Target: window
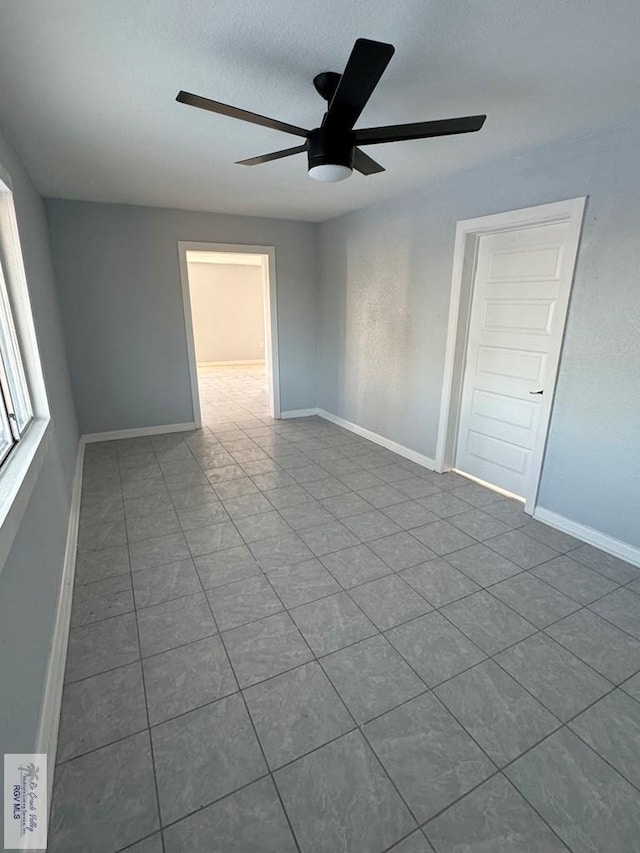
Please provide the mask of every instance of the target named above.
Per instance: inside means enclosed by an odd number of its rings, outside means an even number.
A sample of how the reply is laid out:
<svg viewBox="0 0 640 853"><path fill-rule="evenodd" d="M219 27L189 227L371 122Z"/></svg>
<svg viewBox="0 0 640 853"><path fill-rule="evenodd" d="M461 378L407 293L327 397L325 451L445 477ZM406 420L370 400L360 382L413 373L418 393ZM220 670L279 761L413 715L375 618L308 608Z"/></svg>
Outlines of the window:
<svg viewBox="0 0 640 853"><path fill-rule="evenodd" d="M24 435L33 418L33 410L19 346L3 269L0 260L0 467Z"/></svg>
<svg viewBox="0 0 640 853"><path fill-rule="evenodd" d="M0 572L4 565L18 531L50 442L50 414L27 283L10 176L0 163ZM40 258L37 250L34 254L35 274L38 275ZM25 215L32 213L27 199L25 206Z"/></svg>

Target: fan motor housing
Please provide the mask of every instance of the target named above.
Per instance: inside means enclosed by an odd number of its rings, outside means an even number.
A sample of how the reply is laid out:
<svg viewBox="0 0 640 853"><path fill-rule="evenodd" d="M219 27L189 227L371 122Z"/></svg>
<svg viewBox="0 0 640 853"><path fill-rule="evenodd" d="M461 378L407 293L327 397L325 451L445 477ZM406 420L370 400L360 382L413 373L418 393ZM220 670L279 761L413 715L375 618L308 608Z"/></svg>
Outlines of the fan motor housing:
<svg viewBox="0 0 640 853"><path fill-rule="evenodd" d="M330 164L341 165L353 169L353 162L355 142L354 134L350 132L342 133L328 132L326 128L320 127L310 131L307 138L307 148L309 169L318 166Z"/></svg>

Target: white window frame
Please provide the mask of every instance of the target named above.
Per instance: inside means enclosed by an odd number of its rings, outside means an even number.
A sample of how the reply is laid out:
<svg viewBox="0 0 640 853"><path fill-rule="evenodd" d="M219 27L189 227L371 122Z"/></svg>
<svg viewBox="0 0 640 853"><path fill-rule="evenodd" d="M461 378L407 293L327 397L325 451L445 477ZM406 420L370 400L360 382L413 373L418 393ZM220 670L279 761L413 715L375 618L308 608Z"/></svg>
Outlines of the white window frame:
<svg viewBox="0 0 640 853"><path fill-rule="evenodd" d="M18 347L32 411L32 418L0 467L0 572L4 565L17 533L50 442L50 412L35 330L20 241L11 177L0 163L0 263L8 297Z"/></svg>

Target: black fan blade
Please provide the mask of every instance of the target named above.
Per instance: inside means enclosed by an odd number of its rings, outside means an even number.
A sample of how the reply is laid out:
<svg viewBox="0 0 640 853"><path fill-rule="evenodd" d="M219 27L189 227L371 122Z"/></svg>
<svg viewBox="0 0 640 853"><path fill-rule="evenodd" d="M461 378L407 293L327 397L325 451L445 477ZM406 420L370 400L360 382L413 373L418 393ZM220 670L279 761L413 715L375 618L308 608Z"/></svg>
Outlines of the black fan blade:
<svg viewBox="0 0 640 853"><path fill-rule="evenodd" d="M477 115L450 119L362 129L354 131L356 144L363 145L401 141L480 131L485 121L487 115Z"/></svg>
<svg viewBox="0 0 640 853"><path fill-rule="evenodd" d="M309 132L303 128L296 126L212 100L186 92L180 91L176 98L178 102L217 113L272 129L281 131L306 138Z"/></svg>
<svg viewBox="0 0 640 853"><path fill-rule="evenodd" d="M383 172L386 170L382 166L358 148L354 150L353 167L359 172L364 175L368 175Z"/></svg>
<svg viewBox="0 0 640 853"><path fill-rule="evenodd" d="M288 157L306 151L306 145L302 145L294 147L247 159L241 161L237 161L237 164L252 166Z"/></svg>
<svg viewBox="0 0 640 853"><path fill-rule="evenodd" d="M356 122L383 74L395 50L393 45L361 38L356 40L350 56L337 88L330 102L323 126L344 130L351 130Z"/></svg>

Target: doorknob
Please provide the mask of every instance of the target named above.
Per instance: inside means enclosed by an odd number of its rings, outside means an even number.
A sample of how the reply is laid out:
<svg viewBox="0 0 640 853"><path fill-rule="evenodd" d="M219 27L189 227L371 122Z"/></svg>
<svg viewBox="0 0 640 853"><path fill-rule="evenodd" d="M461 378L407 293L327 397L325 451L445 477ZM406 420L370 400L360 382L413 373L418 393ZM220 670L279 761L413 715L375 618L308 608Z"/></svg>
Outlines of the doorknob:
<svg viewBox="0 0 640 853"><path fill-rule="evenodd" d="M543 395L543 390L539 390L535 391L530 391L529 394L534 395Z"/></svg>

